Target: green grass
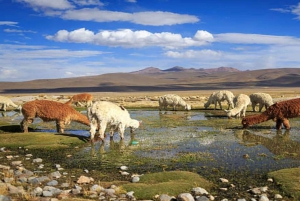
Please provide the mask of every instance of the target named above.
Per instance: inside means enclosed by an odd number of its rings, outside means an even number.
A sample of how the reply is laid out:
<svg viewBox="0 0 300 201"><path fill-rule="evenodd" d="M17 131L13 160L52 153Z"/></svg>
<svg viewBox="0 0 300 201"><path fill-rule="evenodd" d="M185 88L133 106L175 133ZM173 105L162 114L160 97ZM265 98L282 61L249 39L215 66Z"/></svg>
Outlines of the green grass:
<svg viewBox="0 0 300 201"><path fill-rule="evenodd" d="M181 193L189 192L195 187L200 187L205 189L209 192L213 185L212 183L206 180L199 175L195 173L184 171L171 171L169 172L162 172L156 173L146 174L140 177L140 182L136 183L125 184L120 187L124 188L127 191L134 191L134 196L138 199L153 199L155 195L167 194L171 196L176 196Z"/></svg>
<svg viewBox="0 0 300 201"><path fill-rule="evenodd" d="M52 149L67 148L73 146L81 145L85 143L87 139L81 137L69 135L67 134L56 134L44 132L30 132L28 133L4 133L0 134L1 141L0 142L0 147L5 147L16 148L20 147L36 149L40 148L45 149Z"/></svg>
<svg viewBox="0 0 300 201"><path fill-rule="evenodd" d="M272 172L269 173L268 176L274 178L275 182L280 185L282 190L287 194L292 197L296 200L300 200L300 168L291 168L287 169L284 169Z"/></svg>

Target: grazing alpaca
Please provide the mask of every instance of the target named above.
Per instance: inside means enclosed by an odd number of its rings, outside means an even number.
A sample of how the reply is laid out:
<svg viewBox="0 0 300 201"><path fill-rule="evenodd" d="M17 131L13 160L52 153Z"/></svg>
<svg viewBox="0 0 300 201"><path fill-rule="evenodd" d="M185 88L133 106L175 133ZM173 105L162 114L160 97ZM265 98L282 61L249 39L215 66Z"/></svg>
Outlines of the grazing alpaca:
<svg viewBox="0 0 300 201"><path fill-rule="evenodd" d="M229 110L225 110L226 113L229 119L230 118L233 116L240 118L238 117L242 116L245 117L245 112L246 114L247 107L251 102L249 96L244 94L239 94L238 96L234 98L234 102L235 106L233 109Z"/></svg>
<svg viewBox="0 0 300 201"><path fill-rule="evenodd" d="M104 140L104 134L107 126L110 126L110 136L113 137L115 131L118 130L121 139L124 139L124 132L127 127L131 128L131 132L132 132L140 126L140 122L134 119L131 119L129 112L122 106L119 106L111 102L103 101L96 101L89 107L88 108L88 117L91 123L91 127L90 131L91 137L91 141L93 142L97 127L98 128L99 128L98 132L101 140Z"/></svg>
<svg viewBox="0 0 300 201"><path fill-rule="evenodd" d="M65 104L69 104L69 105L73 103L77 106L81 106L83 105L82 102L85 102L86 104L86 106L90 106L92 103L93 99L93 95L91 94L85 93L81 93L83 94L77 94L73 96L70 100L65 103Z"/></svg>
<svg viewBox="0 0 300 201"><path fill-rule="evenodd" d="M191 110L191 105L187 104L181 97L175 94L166 94L166 95L159 97L159 109L160 111L164 109L166 111L168 106L172 106L174 111L176 111L176 107L181 106L182 108L183 106L185 110Z"/></svg>
<svg viewBox="0 0 300 201"><path fill-rule="evenodd" d="M252 105L253 112L255 112L255 108L258 103L259 105L259 112L261 112L262 108L265 107L265 109L266 109L273 104L273 100L271 96L269 94L265 93L252 93L254 94L250 94L250 97L249 95Z"/></svg>
<svg viewBox="0 0 300 201"><path fill-rule="evenodd" d="M6 111L7 107L11 105L13 107L19 109L17 110L21 110L22 106L21 108L21 105L16 105L16 104L12 102L12 100L7 97L3 96L0 96L0 104L2 104L2 110Z"/></svg>
<svg viewBox="0 0 300 201"><path fill-rule="evenodd" d="M275 121L276 121L276 129L278 130L282 128L282 124L286 129L290 129L290 126L288 118L292 118L300 116L300 98L296 98L298 99L294 99L278 102L270 106L267 110L262 113L258 115L256 115L248 116L243 118L242 121L243 128L247 128L252 125L258 124L269 120L271 119Z"/></svg>
<svg viewBox="0 0 300 201"><path fill-rule="evenodd" d="M213 104L215 105L214 110L216 109L217 105L218 103L222 111L222 107L221 102L226 100L228 103L228 109L233 108L234 106L233 102L234 96L232 92L227 90L220 90L222 91L213 92L210 96L208 100L204 105L205 109L206 109L211 105L209 104Z"/></svg>
<svg viewBox="0 0 300 201"><path fill-rule="evenodd" d="M74 121L90 126L90 122L88 118L84 115L77 111L72 107L63 103L47 100L33 100L35 101L30 101L25 103L22 108L22 113L24 117L24 118L21 123L21 128L24 132L24 133L28 132L28 125L34 121L34 118L38 117L47 122L48 121L56 121L56 124L57 132L61 133L65 133L64 132L65 125L67 125L71 123L71 121Z"/></svg>

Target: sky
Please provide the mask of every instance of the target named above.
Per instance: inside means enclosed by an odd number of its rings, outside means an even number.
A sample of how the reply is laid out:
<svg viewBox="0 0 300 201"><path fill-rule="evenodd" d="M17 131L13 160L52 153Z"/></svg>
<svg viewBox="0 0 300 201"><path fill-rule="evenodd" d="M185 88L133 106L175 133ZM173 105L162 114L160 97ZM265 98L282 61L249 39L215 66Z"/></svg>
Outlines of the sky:
<svg viewBox="0 0 300 201"><path fill-rule="evenodd" d="M163 70L177 66L188 68L205 68L232 67L243 71L248 70L275 68L300 68L300 0L164 0L0 0L0 81L17 82L40 79L51 79L98 75L109 73L137 71L149 67L155 67Z"/></svg>

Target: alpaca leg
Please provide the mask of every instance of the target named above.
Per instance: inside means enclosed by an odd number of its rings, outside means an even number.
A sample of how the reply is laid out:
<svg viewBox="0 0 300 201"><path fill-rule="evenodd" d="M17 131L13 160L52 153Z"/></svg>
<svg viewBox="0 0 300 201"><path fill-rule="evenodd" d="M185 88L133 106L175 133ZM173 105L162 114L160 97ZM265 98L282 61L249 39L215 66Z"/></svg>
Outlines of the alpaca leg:
<svg viewBox="0 0 300 201"><path fill-rule="evenodd" d="M283 124L286 129L289 130L290 128L289 120L287 119L283 119Z"/></svg>
<svg viewBox="0 0 300 201"><path fill-rule="evenodd" d="M3 104L2 108L5 112L6 110L7 105L5 104Z"/></svg>
<svg viewBox="0 0 300 201"><path fill-rule="evenodd" d="M118 131L121 139L124 139L125 125L121 124L118 126Z"/></svg>
<svg viewBox="0 0 300 201"><path fill-rule="evenodd" d="M264 105L265 104L261 104L260 102L259 107L259 112L261 112Z"/></svg>
<svg viewBox="0 0 300 201"><path fill-rule="evenodd" d="M111 126L110 129L110 138L113 138L114 133L116 129L116 126Z"/></svg>
<svg viewBox="0 0 300 201"><path fill-rule="evenodd" d="M102 140L104 140L104 136L107 125L107 123L102 121L102 123L101 121L99 125L100 127L98 133L99 133L101 141Z"/></svg>
<svg viewBox="0 0 300 201"><path fill-rule="evenodd" d="M92 142L94 141L94 137L96 132L97 127L99 130L98 122L94 119L91 120L90 129L90 137Z"/></svg>
<svg viewBox="0 0 300 201"><path fill-rule="evenodd" d="M221 111L222 110L222 106L221 101L218 101Z"/></svg>
<svg viewBox="0 0 300 201"><path fill-rule="evenodd" d="M256 103L253 102L252 105L252 109L254 113L256 110L255 108L256 104Z"/></svg>
<svg viewBox="0 0 300 201"><path fill-rule="evenodd" d="M283 120L279 118L277 118L276 121L276 129L279 130L283 127L282 126Z"/></svg>
<svg viewBox="0 0 300 201"><path fill-rule="evenodd" d="M64 121L56 121L56 128L58 133L64 133L65 124Z"/></svg>
<svg viewBox="0 0 300 201"><path fill-rule="evenodd" d="M33 121L33 119L26 119L24 118L20 124L21 130L23 130L24 133L28 133L28 125L32 123Z"/></svg>

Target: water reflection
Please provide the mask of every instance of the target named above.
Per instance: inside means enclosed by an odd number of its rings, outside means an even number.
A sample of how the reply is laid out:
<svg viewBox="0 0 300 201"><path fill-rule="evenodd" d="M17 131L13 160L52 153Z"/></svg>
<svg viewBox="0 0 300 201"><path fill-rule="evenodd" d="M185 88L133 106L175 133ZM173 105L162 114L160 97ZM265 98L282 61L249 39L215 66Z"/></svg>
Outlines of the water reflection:
<svg viewBox="0 0 300 201"><path fill-rule="evenodd" d="M291 158L295 158L300 159L300 142L291 139L290 136L290 130L282 130L274 131L277 133L274 135L258 135L253 132L254 131L250 132L249 130L243 130L242 134L241 132L237 134L236 133L236 137L246 144L252 143L255 144L260 144L267 148L267 149L275 155L280 156L278 155L283 155L286 157Z"/></svg>

